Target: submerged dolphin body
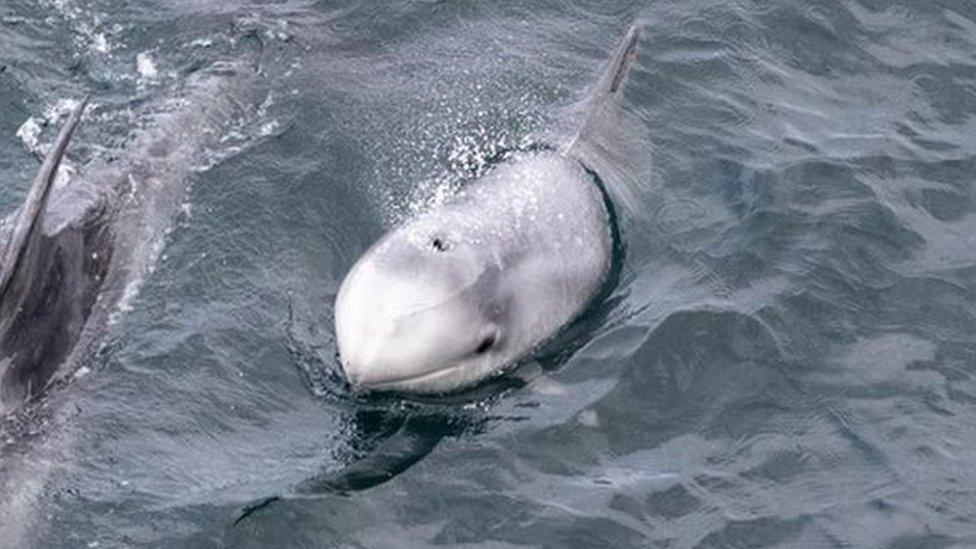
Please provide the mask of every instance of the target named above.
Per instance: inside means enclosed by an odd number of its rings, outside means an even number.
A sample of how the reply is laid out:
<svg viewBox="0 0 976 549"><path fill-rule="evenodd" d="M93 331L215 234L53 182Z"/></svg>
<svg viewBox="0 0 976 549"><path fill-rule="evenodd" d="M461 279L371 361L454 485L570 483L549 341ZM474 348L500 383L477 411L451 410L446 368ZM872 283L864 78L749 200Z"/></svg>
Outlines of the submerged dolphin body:
<svg viewBox="0 0 976 549"><path fill-rule="evenodd" d="M366 390L393 390L418 393L439 393L465 388L514 364L578 316L600 288L610 267L612 246L610 215L603 191L592 175L603 171L613 153L594 136L594 128L605 124L609 105L618 94L636 55L638 32L632 27L617 49L584 110L582 122L563 145L553 150L520 155L500 166L441 207L420 216L386 234L356 262L341 285L335 308L336 332L342 367L350 382Z"/></svg>
<svg viewBox="0 0 976 549"><path fill-rule="evenodd" d="M125 304L154 265L162 237L185 194L185 178L207 160L209 154L217 149L223 130L244 112L253 111L261 99L254 85L255 67L248 63L224 63L190 76L183 96L158 108L129 144L124 158L92 162L61 188L52 188L55 175L85 108L85 101L75 108L44 161L21 210L13 218L9 241L0 243L3 254L0 269L0 420L55 382L74 373L99 343L115 312Z"/></svg>

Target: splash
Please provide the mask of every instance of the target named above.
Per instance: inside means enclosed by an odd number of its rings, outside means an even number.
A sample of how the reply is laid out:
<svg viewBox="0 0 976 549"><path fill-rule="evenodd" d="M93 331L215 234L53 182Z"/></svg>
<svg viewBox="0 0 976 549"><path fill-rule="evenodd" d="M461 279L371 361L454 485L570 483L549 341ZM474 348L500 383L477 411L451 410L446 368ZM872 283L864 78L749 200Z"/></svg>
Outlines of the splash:
<svg viewBox="0 0 976 549"><path fill-rule="evenodd" d="M137 71L142 78L148 80L155 80L159 75L155 62L149 52L142 52L136 55L136 67Z"/></svg>

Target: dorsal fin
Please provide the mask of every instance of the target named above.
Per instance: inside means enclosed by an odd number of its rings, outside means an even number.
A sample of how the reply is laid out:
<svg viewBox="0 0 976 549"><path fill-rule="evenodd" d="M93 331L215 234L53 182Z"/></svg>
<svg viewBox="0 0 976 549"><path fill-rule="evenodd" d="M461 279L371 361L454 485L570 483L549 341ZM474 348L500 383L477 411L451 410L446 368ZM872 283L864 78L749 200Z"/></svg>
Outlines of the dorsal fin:
<svg viewBox="0 0 976 549"><path fill-rule="evenodd" d="M8 286L16 271L24 251L27 247L35 230L39 230L43 214L53 181L70 140L88 101L87 96L75 108L62 128L53 146L45 158L25 201L24 205L16 219L11 237L6 246L0 266L0 300L4 299Z"/></svg>
<svg viewBox="0 0 976 549"><path fill-rule="evenodd" d="M637 53L637 46L640 38L637 25L633 25L629 29L607 64L606 68L586 104L582 122L565 147L565 151L571 151L580 139L591 127L594 117L598 116L604 104L620 91L621 86L632 66Z"/></svg>
<svg viewBox="0 0 976 549"><path fill-rule="evenodd" d="M601 79L601 88L605 89L607 94L613 94L619 91L620 86L628 73L631 66L636 56L636 50L639 39L639 33L637 25L633 25L629 29L611 58L608 63L605 73Z"/></svg>
<svg viewBox="0 0 976 549"><path fill-rule="evenodd" d="M621 107L624 84L635 63L641 38L639 28L636 24L631 26L611 56L599 78L582 101L573 106L575 125L565 141L561 151L563 155L576 159L588 170L598 175L603 184L604 189L621 211L631 215L636 215L643 211L641 199L650 178L649 157L644 136L646 129L626 114Z"/></svg>

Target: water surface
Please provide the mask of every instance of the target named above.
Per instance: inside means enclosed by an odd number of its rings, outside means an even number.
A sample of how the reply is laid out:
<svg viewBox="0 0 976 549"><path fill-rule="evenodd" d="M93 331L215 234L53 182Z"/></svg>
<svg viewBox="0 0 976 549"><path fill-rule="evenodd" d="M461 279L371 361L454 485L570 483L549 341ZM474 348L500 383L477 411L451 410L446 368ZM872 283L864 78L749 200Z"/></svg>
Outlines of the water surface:
<svg viewBox="0 0 976 549"><path fill-rule="evenodd" d="M225 0L9 0L0 11L0 214L15 211L70 101L90 92L94 105L73 144L72 165L79 169L105 156L125 157L129 141L191 96L193 75L218 63L260 57L260 103L245 119L215 126L224 145L188 171L185 194L154 241L159 254L82 375L56 396L64 420L4 449L22 474L5 487L5 530L18 545L42 547L486 546L839 547L963 547L976 543L976 203L976 6L965 0L915 1L651 2L368 2L288 1L250 4ZM538 141L592 82L615 43L634 19L644 28L639 57L621 105L636 142L630 176L639 184L638 209L619 211L623 248L618 280L599 305L524 367L544 375L532 383L504 380L449 399L353 396L338 375L331 305L345 270L385 229L455 191L487 168L493 154ZM242 517L243 510L276 494L282 497Z"/></svg>

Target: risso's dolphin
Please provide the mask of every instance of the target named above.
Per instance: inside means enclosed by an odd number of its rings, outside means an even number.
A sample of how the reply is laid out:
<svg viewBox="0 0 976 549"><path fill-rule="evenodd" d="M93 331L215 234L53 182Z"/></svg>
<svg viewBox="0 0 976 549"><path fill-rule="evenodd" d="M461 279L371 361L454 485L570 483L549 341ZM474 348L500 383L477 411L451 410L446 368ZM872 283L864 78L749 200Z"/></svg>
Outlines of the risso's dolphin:
<svg viewBox="0 0 976 549"><path fill-rule="evenodd" d="M0 399L0 412L7 410L44 386L56 367L69 354L80 327L89 314L111 255L106 227L97 221L97 211L50 235L43 230L46 206L58 168L87 103L85 99L74 109L45 160L14 223L12 234L5 247L0 268Z"/></svg>
<svg viewBox="0 0 976 549"><path fill-rule="evenodd" d="M0 421L55 381L75 372L101 339L114 314L130 300L140 282L153 267L169 222L184 196L186 176L202 165L219 145L222 131L260 103L260 92L254 87L255 67L249 63L219 63L190 77L181 98L159 107L130 142L124 158L108 158L84 167L64 185L54 188L55 176L87 103L83 101L75 108L47 155L20 211L7 220L11 228L7 242L0 242Z"/></svg>
<svg viewBox="0 0 976 549"><path fill-rule="evenodd" d="M441 393L465 388L505 369L555 335L557 331L578 316L604 282L611 262L612 242L609 202L596 177L605 163L595 160L611 144L601 143L591 130L605 121L608 105L618 94L636 55L638 31L632 27L611 59L582 113L582 121L561 146L514 156L442 206L421 215L383 236L355 263L341 285L335 304L335 325L342 369L353 385L366 390L390 390L419 393Z"/></svg>

